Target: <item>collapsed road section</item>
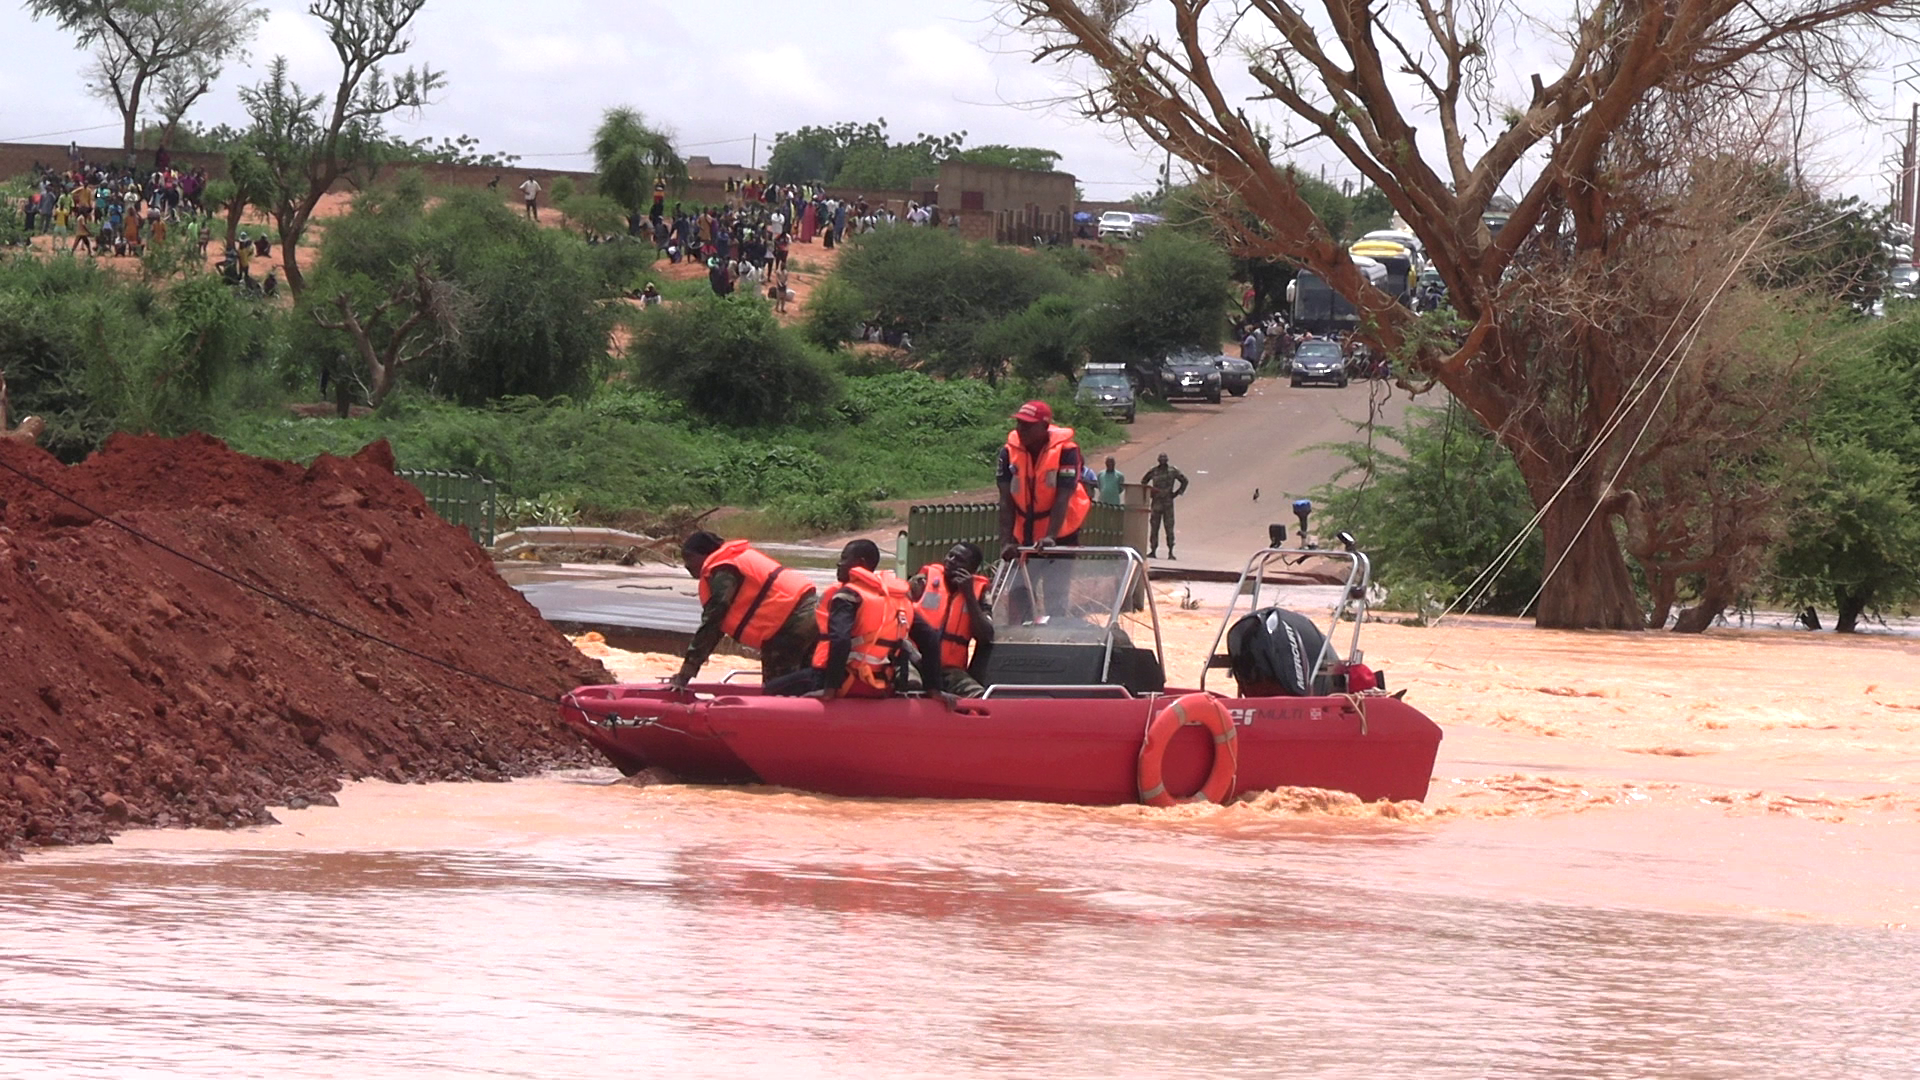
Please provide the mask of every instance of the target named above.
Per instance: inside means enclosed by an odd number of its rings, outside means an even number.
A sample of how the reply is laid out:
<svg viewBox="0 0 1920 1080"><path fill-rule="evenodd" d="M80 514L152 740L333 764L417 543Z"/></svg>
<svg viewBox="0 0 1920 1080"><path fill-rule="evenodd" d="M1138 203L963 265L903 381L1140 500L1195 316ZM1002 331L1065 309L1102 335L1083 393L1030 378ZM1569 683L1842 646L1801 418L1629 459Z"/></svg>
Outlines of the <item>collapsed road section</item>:
<svg viewBox="0 0 1920 1080"><path fill-rule="evenodd" d="M322 457L308 468L238 455L217 439L117 436L86 462L68 468L29 443L0 440L0 848L95 842L132 825L230 827L272 821L268 808L329 801L343 779L496 780L592 758L555 720L551 699L575 685L608 678L496 576L485 553L463 531L438 520L412 485L395 476L389 446L377 442L350 459Z"/></svg>

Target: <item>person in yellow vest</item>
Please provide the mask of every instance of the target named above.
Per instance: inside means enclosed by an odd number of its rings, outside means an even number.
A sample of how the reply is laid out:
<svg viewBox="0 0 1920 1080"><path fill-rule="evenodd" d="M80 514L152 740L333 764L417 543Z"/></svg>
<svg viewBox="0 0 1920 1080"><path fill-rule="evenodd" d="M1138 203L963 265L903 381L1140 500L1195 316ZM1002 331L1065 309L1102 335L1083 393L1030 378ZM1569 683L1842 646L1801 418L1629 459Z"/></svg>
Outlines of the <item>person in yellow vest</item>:
<svg viewBox="0 0 1920 1080"><path fill-rule="evenodd" d="M813 655L814 688L806 696L831 700L837 697L885 697L895 693L895 675L903 658L919 658L909 642L915 616L906 581L878 571L879 551L873 540L857 539L844 546L837 567L837 583L828 587L817 606L818 639Z"/></svg>
<svg viewBox="0 0 1920 1080"><path fill-rule="evenodd" d="M988 582L979 572L984 554L972 543L961 542L951 548L942 563L929 564L908 582L918 617L936 636L940 688L959 697L979 697L984 694L983 679L994 641L994 628L984 598ZM921 643L923 652L931 646Z"/></svg>
<svg viewBox="0 0 1920 1080"><path fill-rule="evenodd" d="M784 567L743 540L728 541L711 532L699 531L688 536L682 544L683 565L698 582L703 618L689 645L681 669L668 681L683 688L694 679L724 634L760 652L763 687L782 677L806 670L817 638L815 586L797 571Z"/></svg>

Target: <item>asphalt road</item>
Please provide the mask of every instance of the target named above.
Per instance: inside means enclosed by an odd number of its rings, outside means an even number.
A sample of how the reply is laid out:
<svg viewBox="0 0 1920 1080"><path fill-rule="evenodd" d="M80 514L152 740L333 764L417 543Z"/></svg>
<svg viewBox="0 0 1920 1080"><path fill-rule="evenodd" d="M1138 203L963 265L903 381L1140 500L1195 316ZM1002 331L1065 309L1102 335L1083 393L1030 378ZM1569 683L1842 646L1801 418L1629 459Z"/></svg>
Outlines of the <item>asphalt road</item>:
<svg viewBox="0 0 1920 1080"><path fill-rule="evenodd" d="M1331 479L1342 463L1333 453L1313 447L1365 437L1353 427L1369 418L1370 395L1379 400L1379 420L1396 425L1406 413L1407 393L1377 382L1355 381L1345 388L1288 386L1286 377L1262 374L1244 398L1225 397L1220 405L1178 403L1171 414L1142 414L1131 442L1111 452L1130 482L1138 481L1162 453L1191 480L1190 488L1176 503L1178 565L1209 569L1240 569L1252 552L1266 545L1268 523L1285 523L1292 538L1297 530L1290 504ZM1104 467L1104 454L1094 454L1095 471ZM1161 556L1168 554L1163 538Z"/></svg>

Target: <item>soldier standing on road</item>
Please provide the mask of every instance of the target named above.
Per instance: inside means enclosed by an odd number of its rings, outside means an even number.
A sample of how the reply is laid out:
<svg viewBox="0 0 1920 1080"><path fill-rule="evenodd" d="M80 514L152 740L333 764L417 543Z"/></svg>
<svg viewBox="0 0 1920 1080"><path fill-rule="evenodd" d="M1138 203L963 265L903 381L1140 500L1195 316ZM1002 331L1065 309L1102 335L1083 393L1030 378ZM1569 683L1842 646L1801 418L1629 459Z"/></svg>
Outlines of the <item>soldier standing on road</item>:
<svg viewBox="0 0 1920 1080"><path fill-rule="evenodd" d="M1186 492L1190 480L1178 469L1170 464L1166 453L1158 455L1158 463L1143 476L1142 482L1147 487L1150 501L1150 545L1149 558L1158 557L1158 539L1164 521L1169 560L1174 559L1175 527L1174 500Z"/></svg>

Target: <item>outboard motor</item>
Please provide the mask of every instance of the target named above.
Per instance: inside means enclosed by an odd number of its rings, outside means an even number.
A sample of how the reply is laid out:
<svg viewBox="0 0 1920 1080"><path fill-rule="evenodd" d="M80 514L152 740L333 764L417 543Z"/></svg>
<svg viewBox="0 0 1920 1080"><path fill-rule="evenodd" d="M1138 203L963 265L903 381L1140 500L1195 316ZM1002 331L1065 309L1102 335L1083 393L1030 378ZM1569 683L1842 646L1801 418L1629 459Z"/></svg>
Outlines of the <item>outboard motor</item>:
<svg viewBox="0 0 1920 1080"><path fill-rule="evenodd" d="M1236 621L1226 635L1231 670L1243 697L1310 696L1316 693L1311 677L1325 647L1325 637L1311 619L1300 613L1277 607L1267 607L1252 612Z"/></svg>
<svg viewBox="0 0 1920 1080"><path fill-rule="evenodd" d="M1309 525L1309 518L1313 508L1311 501L1305 498L1296 500L1292 504L1292 508L1298 520L1299 526L1299 538L1301 547L1310 549L1318 546L1310 540Z"/></svg>

